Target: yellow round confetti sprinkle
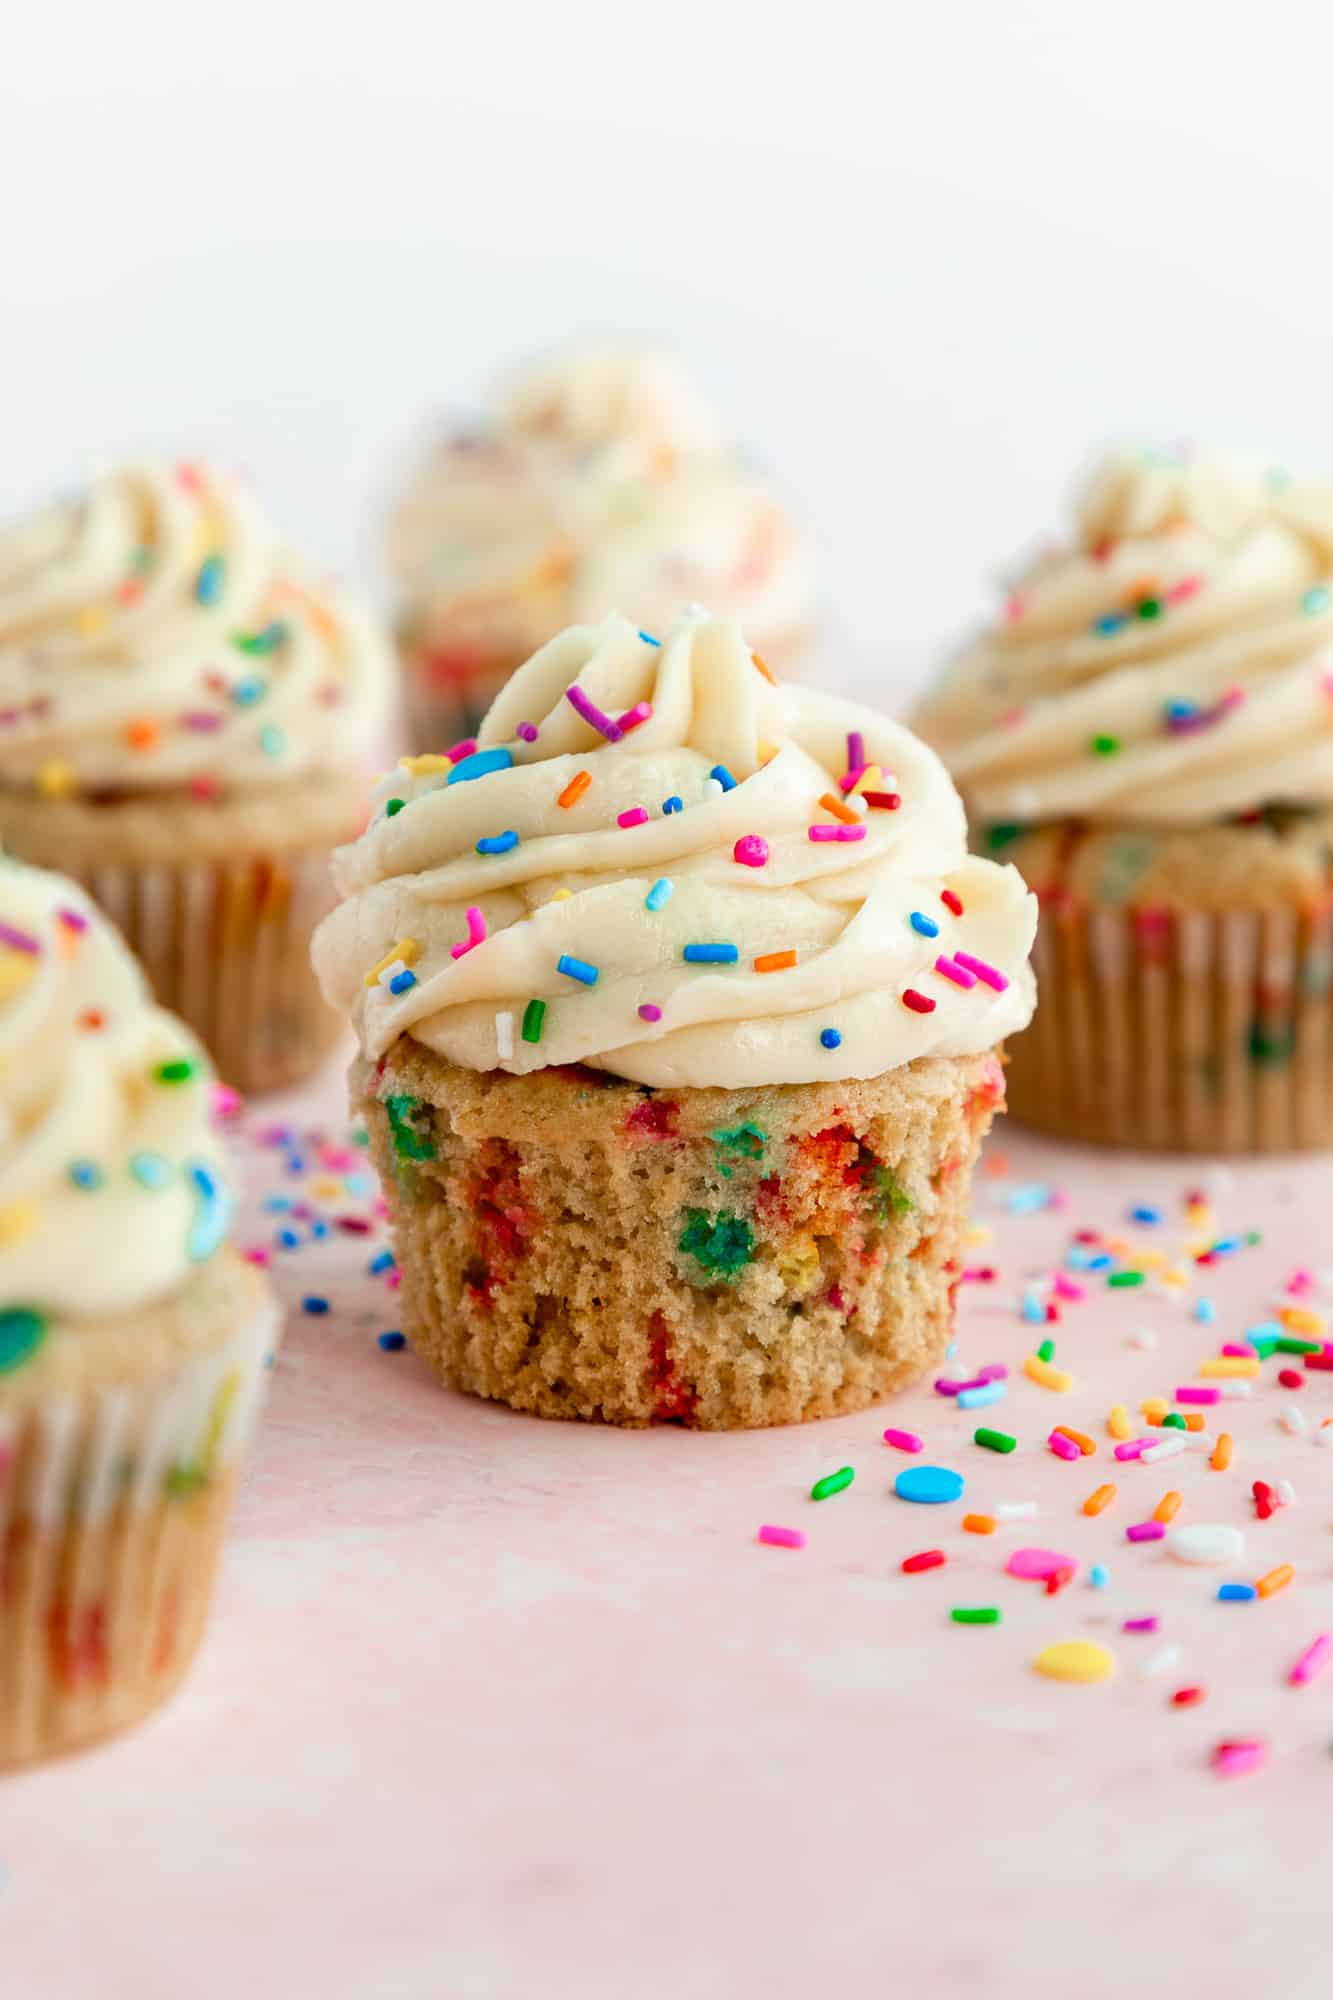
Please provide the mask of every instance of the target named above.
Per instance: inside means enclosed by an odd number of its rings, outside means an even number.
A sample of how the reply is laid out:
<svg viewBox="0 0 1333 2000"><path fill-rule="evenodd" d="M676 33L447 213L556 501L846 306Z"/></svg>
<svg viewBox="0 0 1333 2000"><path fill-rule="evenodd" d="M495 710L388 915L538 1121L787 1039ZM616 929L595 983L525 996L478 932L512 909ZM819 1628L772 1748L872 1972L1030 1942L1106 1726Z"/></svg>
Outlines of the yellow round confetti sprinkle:
<svg viewBox="0 0 1333 2000"><path fill-rule="evenodd" d="M1114 1672L1116 1663L1113 1655L1105 1648L1092 1642L1075 1640L1050 1645L1037 1654L1032 1663L1035 1671L1049 1678L1071 1683L1092 1684L1106 1679Z"/></svg>

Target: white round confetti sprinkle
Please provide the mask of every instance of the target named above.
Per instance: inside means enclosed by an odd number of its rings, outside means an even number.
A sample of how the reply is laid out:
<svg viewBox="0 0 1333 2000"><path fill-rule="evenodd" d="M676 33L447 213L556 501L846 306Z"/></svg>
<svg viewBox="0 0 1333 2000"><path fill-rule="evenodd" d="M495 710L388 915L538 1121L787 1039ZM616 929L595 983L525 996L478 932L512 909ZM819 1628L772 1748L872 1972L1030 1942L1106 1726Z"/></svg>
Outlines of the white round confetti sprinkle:
<svg viewBox="0 0 1333 2000"><path fill-rule="evenodd" d="M1180 1562L1195 1565L1222 1565L1234 1563L1243 1555L1245 1543L1242 1531L1229 1523L1185 1523L1169 1528L1166 1540L1167 1551Z"/></svg>
<svg viewBox="0 0 1333 2000"><path fill-rule="evenodd" d="M1283 1478L1278 1481L1275 1489L1279 1504L1283 1506L1293 1505L1297 1499L1296 1489L1289 1479Z"/></svg>

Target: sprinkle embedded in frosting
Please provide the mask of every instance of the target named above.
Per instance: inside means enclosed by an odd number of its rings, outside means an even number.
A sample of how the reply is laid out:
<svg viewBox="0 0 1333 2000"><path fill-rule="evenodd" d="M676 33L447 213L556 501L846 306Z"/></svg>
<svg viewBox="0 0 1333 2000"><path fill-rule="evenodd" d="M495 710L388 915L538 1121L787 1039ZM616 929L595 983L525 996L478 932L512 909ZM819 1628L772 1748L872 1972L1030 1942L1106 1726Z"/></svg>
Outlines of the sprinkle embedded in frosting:
<svg viewBox="0 0 1333 2000"><path fill-rule="evenodd" d="M403 1032L468 1068L519 1071L579 1061L646 1084L740 1086L872 1076L922 1055L979 1053L1024 1025L1032 1012L1035 905L1015 871L967 856L961 802L935 756L907 731L857 704L772 681L759 671L734 622L689 614L657 648L621 616L561 634L524 665L495 703L479 735L482 748L510 753L469 782L451 785L437 772L391 773L365 835L335 858L344 901L316 935L315 962L329 998L351 1016L372 1061ZM854 826L823 819L827 804L871 774L893 776L893 807L865 805ZM397 996L366 982L407 936L417 943L414 986ZM616 743L585 712L618 716L644 702L652 716ZM499 1053L498 1014L520 1019L520 1034ZM515 835L506 851L482 849L497 822ZM485 937L460 956L454 949L477 917ZM539 717L533 741L517 735L518 719ZM824 825L857 841L811 839ZM845 791L849 752L864 762Z"/></svg>
<svg viewBox="0 0 1333 2000"><path fill-rule="evenodd" d="M87 492L0 531L0 783L58 797L85 790L154 791L185 786L201 797L355 763L383 724L392 681L387 649L368 617L337 593L316 587L280 549L245 485L206 467L152 463L126 467L94 482Z"/></svg>
<svg viewBox="0 0 1333 2000"><path fill-rule="evenodd" d="M1017 582L1002 621L962 651L921 707L914 723L944 758L976 817L993 824L1071 817L1165 825L1209 821L1277 804L1315 805L1333 801L1333 709L1326 678L1333 660L1333 489L1296 485L1283 475L1217 457L1180 452L1120 453L1098 470L1078 505L1075 540L1038 557Z"/></svg>

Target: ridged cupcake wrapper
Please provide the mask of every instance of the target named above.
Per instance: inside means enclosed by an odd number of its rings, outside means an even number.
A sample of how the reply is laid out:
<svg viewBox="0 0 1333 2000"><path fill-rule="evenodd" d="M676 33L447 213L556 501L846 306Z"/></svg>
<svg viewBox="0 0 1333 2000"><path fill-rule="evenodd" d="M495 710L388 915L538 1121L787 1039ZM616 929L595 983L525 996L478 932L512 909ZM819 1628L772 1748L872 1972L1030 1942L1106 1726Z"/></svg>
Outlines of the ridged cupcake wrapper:
<svg viewBox="0 0 1333 2000"><path fill-rule="evenodd" d="M139 1719L166 1698L184 1674L203 1634L238 1463L260 1406L279 1325L276 1308L268 1303L235 1337L169 1376L135 1388L116 1387L53 1400L20 1414L0 1408L0 1768L20 1765L92 1742Z"/></svg>
<svg viewBox="0 0 1333 2000"><path fill-rule="evenodd" d="M1040 999L1033 1025L1009 1045L1008 1103L1014 1116L1030 1126L1067 1138L1138 1148L1233 1154L1279 1152L1333 1146L1333 912L1285 907L1259 912L1185 912L1054 906L1043 910L1034 956Z"/></svg>

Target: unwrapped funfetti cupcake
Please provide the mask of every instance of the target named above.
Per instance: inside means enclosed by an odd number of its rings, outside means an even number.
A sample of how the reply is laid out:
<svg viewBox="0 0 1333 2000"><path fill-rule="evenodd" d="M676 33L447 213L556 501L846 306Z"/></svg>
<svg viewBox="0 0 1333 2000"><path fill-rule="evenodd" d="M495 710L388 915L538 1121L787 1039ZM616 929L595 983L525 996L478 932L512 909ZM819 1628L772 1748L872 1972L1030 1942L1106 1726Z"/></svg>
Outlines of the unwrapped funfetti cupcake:
<svg viewBox="0 0 1333 2000"><path fill-rule="evenodd" d="M0 1768L74 1748L136 1721L176 1688L202 1633L238 1462L278 1331L276 1309L258 1273L224 1244L229 1208L224 1161L208 1124L213 1078L196 1040L156 1005L120 939L73 882L0 859Z"/></svg>
<svg viewBox="0 0 1333 2000"><path fill-rule="evenodd" d="M1012 1048L1010 1107L1029 1123L1066 1136L1152 1147L1241 1152L1333 1144L1333 588L1333 490L1303 486L1267 469L1188 452L1119 454L1095 475L1081 500L1072 542L1040 556L1016 582L1003 620L960 654L915 721L958 781L981 849L1016 862L1043 902L1037 959L1043 1002L1034 1026Z"/></svg>
<svg viewBox="0 0 1333 2000"><path fill-rule="evenodd" d="M536 649L571 623L597 619L629 603L656 637L681 605L694 597L741 619L754 646L776 665L793 659L812 623L812 597L804 547L769 482L741 456L706 404L666 355L638 341L584 342L532 366L512 380L483 421L445 437L420 466L394 515L389 554L400 597L399 629L413 748L435 752L472 733L505 680Z"/></svg>
<svg viewBox="0 0 1333 2000"><path fill-rule="evenodd" d="M382 786L371 827L336 863L345 901L316 935L316 962L330 997L353 1017L363 1050L353 1081L393 1210L407 1336L447 1382L531 1411L634 1425L667 1418L716 1429L812 1418L861 1407L921 1373L947 1345L974 1157L1004 1093L997 1046L1030 1017L1035 904L1015 871L967 856L961 803L937 759L904 729L853 703L772 682L730 621L684 618L661 646L620 617L559 635L523 666L489 714L470 757L411 759Z"/></svg>
<svg viewBox="0 0 1333 2000"><path fill-rule="evenodd" d="M80 879L124 932L163 1002L181 1014L207 1044L227 1081L249 1091L291 1083L317 1065L337 1029L308 968L309 935L329 904L328 854L361 826L392 685L388 647L362 612L283 554L244 484L195 465L134 465L0 533L0 842L10 853Z"/></svg>

